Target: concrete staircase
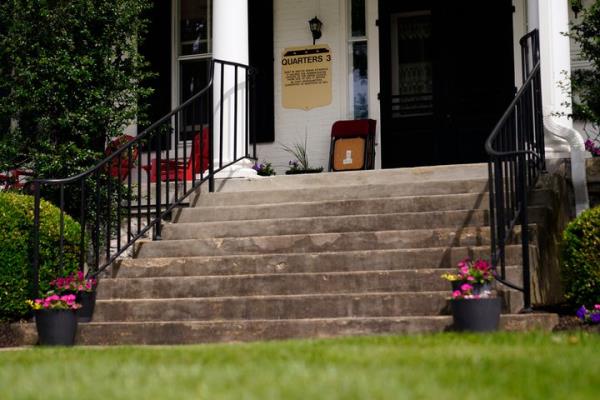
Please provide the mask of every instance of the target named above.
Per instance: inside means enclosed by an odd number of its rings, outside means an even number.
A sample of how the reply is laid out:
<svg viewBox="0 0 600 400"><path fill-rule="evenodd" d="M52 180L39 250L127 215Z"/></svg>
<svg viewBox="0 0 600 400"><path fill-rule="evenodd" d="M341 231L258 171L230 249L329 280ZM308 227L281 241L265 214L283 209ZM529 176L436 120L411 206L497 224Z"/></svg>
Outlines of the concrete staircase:
<svg viewBox="0 0 600 400"><path fill-rule="evenodd" d="M192 202L196 206L180 210L173 223L164 224L163 240L138 244L136 258L121 261L114 269L112 279L103 279L99 288L94 323L80 324L78 338L80 344L163 344L257 340L348 335L436 332L451 329L448 301L449 284L439 278L442 273L451 272L458 261L465 257L489 257L489 229L487 225L487 170L485 165L455 165L439 167L276 177L253 180L231 180L219 183L221 192L212 194L202 193ZM556 316L545 314L516 315L522 304L520 293L503 289L504 309L502 328L508 330L549 329L557 323ZM509 277L518 283L520 277L520 248L508 246ZM30 324L18 327L24 342L35 342L35 330Z"/></svg>

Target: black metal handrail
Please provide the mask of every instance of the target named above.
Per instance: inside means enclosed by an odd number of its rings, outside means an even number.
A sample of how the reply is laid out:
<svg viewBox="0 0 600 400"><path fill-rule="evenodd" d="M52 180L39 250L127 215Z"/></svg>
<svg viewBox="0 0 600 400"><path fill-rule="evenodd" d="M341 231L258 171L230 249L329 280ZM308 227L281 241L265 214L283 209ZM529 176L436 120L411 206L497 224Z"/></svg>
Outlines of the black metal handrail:
<svg viewBox="0 0 600 400"><path fill-rule="evenodd" d="M525 310L531 309L531 298L528 219L528 196L538 177L546 169L545 159L539 47L539 33L534 29L520 40L521 47L523 84L486 141L485 148L489 158L488 166L489 172L491 248L492 263L498 274L498 281L510 287L523 292ZM508 281L506 277L506 261L505 246L514 238L516 225L521 225L522 267L523 284L519 285Z"/></svg>
<svg viewBox="0 0 600 400"><path fill-rule="evenodd" d="M184 204L188 196L197 190L201 184L207 182L209 191L214 191L214 180L217 173L245 158L256 159L256 140L249 124L249 103L253 71L249 66L238 63L215 59L210 62L208 82L206 86L169 113L158 120L130 141L119 147L96 165L83 173L63 179L37 179L32 182L34 193L34 223L32 241L32 291L37 295L39 280L40 252L40 206L43 193L51 193L60 210L60 235L59 252L61 264L64 260L67 241L65 234L65 214L71 214L79 223L78 243L71 243L77 250L78 267L89 276L97 276L137 241L152 231L153 240L160 240L162 221L169 216L175 208ZM79 201L65 203L66 190Z"/></svg>

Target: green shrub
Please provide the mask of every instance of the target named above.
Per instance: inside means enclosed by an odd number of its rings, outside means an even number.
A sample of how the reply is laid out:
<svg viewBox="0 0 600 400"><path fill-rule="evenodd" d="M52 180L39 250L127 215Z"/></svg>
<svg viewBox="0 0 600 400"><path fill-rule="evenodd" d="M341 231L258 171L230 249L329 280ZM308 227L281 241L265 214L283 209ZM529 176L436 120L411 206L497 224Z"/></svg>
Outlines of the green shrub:
<svg viewBox="0 0 600 400"><path fill-rule="evenodd" d="M31 297L31 236L33 225L33 213L34 197L10 192L0 192L0 320L15 320L26 315L28 311L25 300ZM58 275L66 274L76 271L78 264L80 225L66 214L64 218L64 265L61 269L60 252L60 210L48 202L42 200L40 210L40 268L39 272L40 280L40 293L47 291L49 287L48 283Z"/></svg>
<svg viewBox="0 0 600 400"><path fill-rule="evenodd" d="M600 302L600 206L584 212L569 224L563 234L562 271L566 299L575 306L585 305L592 306Z"/></svg>

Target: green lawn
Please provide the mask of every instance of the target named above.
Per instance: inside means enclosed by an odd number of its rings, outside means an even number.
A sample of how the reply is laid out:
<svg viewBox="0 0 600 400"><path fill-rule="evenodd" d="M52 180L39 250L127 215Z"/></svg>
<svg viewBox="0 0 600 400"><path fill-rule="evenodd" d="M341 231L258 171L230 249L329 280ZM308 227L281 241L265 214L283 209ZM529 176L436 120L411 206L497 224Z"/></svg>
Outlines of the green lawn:
<svg viewBox="0 0 600 400"><path fill-rule="evenodd" d="M600 336L591 334L515 334L501 333L492 335L472 335L444 334L425 336L376 337L216 345L146 347L71 348L65 349L39 348L0 352L0 399L104 399L331 399L600 399Z"/></svg>

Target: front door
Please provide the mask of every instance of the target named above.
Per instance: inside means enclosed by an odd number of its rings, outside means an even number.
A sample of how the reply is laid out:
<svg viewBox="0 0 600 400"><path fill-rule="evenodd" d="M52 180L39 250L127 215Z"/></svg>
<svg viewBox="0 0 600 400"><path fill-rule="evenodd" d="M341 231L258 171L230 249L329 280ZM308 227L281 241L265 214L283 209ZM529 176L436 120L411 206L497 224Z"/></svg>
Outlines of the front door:
<svg viewBox="0 0 600 400"><path fill-rule="evenodd" d="M489 2L470 0L455 2L440 0L417 0L409 1L379 0L380 55L382 140L382 164L384 168L479 162L485 160L484 142L514 95L513 41L512 34L512 0L496 0Z"/></svg>

